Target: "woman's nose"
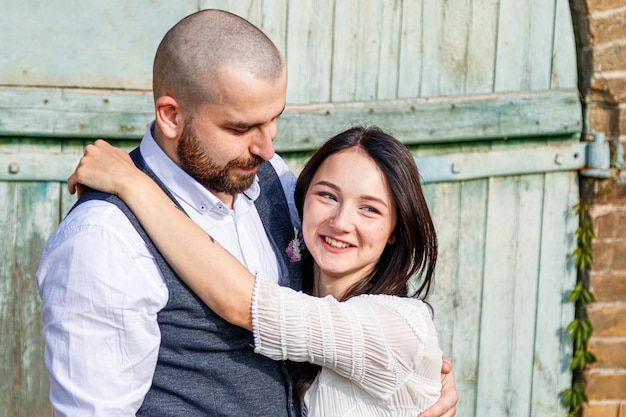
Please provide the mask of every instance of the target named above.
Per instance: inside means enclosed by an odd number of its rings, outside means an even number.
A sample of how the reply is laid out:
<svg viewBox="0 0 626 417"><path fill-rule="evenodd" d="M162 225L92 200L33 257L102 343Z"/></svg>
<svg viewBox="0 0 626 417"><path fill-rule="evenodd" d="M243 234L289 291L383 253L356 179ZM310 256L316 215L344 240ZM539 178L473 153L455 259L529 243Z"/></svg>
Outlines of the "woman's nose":
<svg viewBox="0 0 626 417"><path fill-rule="evenodd" d="M349 210L345 207L338 207L334 214L330 220L330 226L339 231L349 231L353 226L353 222L351 214Z"/></svg>

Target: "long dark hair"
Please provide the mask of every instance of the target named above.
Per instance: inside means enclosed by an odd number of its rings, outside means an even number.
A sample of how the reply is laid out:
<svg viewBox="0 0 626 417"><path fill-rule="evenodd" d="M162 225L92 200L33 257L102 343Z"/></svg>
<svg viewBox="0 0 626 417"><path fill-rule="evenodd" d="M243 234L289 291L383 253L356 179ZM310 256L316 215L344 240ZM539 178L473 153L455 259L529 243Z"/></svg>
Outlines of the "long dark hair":
<svg viewBox="0 0 626 417"><path fill-rule="evenodd" d="M387 244L375 267L370 274L349 288L341 301L363 294L385 294L399 296L411 296L425 300L431 288L438 250L436 233L423 192L416 163L406 146L377 127L363 127L358 126L349 129L331 138L309 159L298 178L295 193L295 200L299 215L303 218L304 198L315 174L323 162L330 156L348 148L358 147L369 155L383 173L396 203L397 219L395 228L392 234L393 240L391 244ZM321 368L308 363L295 364L294 381L295 393L301 397L311 385ZM303 262L303 289L310 293L313 286L313 260L308 251L304 251ZM414 293L409 294L407 284L411 278L418 285Z"/></svg>

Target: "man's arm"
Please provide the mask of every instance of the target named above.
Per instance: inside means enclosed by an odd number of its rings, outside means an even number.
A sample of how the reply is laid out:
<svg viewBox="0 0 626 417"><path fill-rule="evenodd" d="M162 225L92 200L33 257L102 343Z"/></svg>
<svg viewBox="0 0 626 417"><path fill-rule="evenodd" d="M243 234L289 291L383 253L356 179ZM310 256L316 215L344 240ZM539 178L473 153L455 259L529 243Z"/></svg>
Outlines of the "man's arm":
<svg viewBox="0 0 626 417"><path fill-rule="evenodd" d="M152 258L141 254L141 240L134 242L114 227L119 225L132 236L134 230L123 214L115 207L103 202L88 202L78 207L51 238L44 253L37 276L39 289L43 304L44 338L46 344L45 357L50 379L50 400L56 416L134 416L151 384L161 339L155 316L167 300L167 291L158 272L154 270ZM107 205L101 224L94 223L88 216L89 211L85 206Z"/></svg>

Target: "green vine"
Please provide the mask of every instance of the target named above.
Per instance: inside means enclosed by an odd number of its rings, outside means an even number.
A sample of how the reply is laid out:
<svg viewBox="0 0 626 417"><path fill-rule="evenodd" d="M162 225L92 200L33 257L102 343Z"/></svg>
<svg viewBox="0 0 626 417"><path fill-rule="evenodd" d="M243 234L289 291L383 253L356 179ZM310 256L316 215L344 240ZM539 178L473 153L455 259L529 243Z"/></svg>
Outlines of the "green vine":
<svg viewBox="0 0 626 417"><path fill-rule="evenodd" d="M574 347L570 368L573 372L572 386L562 391L559 395L564 406L569 409L568 417L581 417L583 404L588 402L585 387L583 372L587 365L595 362L596 358L591 352L587 351L587 345L592 333L592 325L584 313L584 306L595 301L592 294L584 284L584 277L593 260L591 248L591 241L594 236L592 224L588 214L590 204L581 198L573 208L574 212L579 216L580 222L576 231L577 247L572 254L579 278L574 288L570 293L567 300L576 303L576 313L574 319L566 328Z"/></svg>

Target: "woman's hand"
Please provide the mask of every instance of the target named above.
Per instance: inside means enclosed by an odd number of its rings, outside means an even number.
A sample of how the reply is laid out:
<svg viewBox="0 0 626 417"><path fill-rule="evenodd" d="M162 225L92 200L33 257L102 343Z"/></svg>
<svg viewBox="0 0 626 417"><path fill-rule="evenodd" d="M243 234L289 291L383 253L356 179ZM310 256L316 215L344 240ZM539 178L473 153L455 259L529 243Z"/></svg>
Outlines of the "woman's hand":
<svg viewBox="0 0 626 417"><path fill-rule="evenodd" d="M458 394L456 390L455 381L452 372L452 365L450 359L443 355L442 376L442 390L440 399L432 406L419 415L419 417L454 417L456 414L456 405L458 401Z"/></svg>
<svg viewBox="0 0 626 417"><path fill-rule="evenodd" d="M112 146L103 140L99 139L93 145L88 145L85 149L84 154L74 172L68 179L68 190L72 194L78 191L79 198L84 190L84 186L97 190L117 195L120 193L130 176L135 175L140 172L135 166L127 152Z"/></svg>

